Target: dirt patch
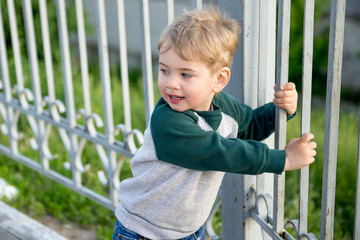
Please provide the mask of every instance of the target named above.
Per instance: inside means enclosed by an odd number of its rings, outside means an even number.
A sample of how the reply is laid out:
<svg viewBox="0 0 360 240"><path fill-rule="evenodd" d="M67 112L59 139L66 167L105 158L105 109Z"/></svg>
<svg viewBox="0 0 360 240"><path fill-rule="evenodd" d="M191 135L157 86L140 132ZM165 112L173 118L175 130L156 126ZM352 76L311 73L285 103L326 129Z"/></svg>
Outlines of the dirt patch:
<svg viewBox="0 0 360 240"><path fill-rule="evenodd" d="M47 217L42 218L41 223L59 234L69 239L70 240L96 240L96 230L94 229L86 229L82 228L76 224L70 223L72 224L64 224L62 223L57 219L47 216Z"/></svg>

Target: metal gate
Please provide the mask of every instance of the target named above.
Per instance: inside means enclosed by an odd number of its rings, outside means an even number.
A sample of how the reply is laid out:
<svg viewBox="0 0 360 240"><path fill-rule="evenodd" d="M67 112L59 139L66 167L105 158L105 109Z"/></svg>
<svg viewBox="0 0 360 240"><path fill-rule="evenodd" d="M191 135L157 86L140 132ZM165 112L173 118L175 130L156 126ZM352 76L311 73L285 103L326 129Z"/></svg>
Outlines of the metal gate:
<svg viewBox="0 0 360 240"><path fill-rule="evenodd" d="M47 7L50 1L38 0L38 13L41 19L40 30L35 27L32 0L23 0L21 4L25 33L19 34L17 14L19 1L0 1L0 59L1 85L0 98L1 134L7 137L7 143L0 143L0 152L108 208L113 210L118 202L120 175L124 161L133 156L143 139L142 132L132 127L128 65L124 0L116 0L118 29L108 29L106 23L105 1L96 0L97 36L103 115L92 112L94 97L91 93L83 0L74 1L56 0L56 22L49 22ZM275 81L278 86L288 81L289 40L291 0L270 1L266 0L220 0L207 2L218 2L220 8L224 9L240 22L243 30L238 51L235 56L232 74L232 81L226 90L254 108L272 99L270 91ZM253 176L226 174L214 211L222 204L222 234L216 236L211 225L212 215L208 222L207 232L211 239L318 239L315 235L308 232L308 216L309 167L300 170L299 219L284 222L284 195L285 177L268 174ZM345 0L332 0L331 9L326 109L326 125L324 161L321 230L321 239L333 239L335 190L342 55L345 12ZM314 13L314 0L305 0L304 25L302 110L301 129L302 134L310 132L311 89ZM149 0L139 0L141 39L142 72L145 101L144 114L148 123L154 104L153 75L149 15ZM114 110L123 112L123 121L114 123L112 96L112 87L107 31L117 31L119 39L119 57L120 61L122 106ZM66 8L69 2L75 4L76 12L77 43L80 62L78 71L81 79L82 96L74 96L74 72ZM87 145L91 145L95 150L100 167L96 170L97 180L108 190L105 194L96 192L85 184L84 175L92 165L83 163L82 158ZM286 143L286 115L278 109L276 135L266 143L282 150ZM54 70L53 41L49 30L53 23L57 26L61 56L62 76L58 76ZM168 22L174 18L174 0L164 0ZM51 167L58 154L67 155L62 171ZM357 204L354 239L360 239L360 204ZM25 141L37 153L37 157L24 155L19 145ZM63 144L65 153L51 153L52 144ZM63 83L63 94L60 100L57 96L58 81ZM203 0L192 0L193 7L202 8ZM26 38L26 54L19 43L24 34ZM286 231L287 226L295 228L295 238ZM43 57L39 64L38 47L42 47ZM357 203L360 199L360 187L357 183ZM59 136L55 143L51 137L54 132ZM1 13L7 11L7 22ZM24 65L30 65L27 75ZM79 98L83 99L80 104L75 101Z"/></svg>
<svg viewBox="0 0 360 240"><path fill-rule="evenodd" d="M278 86L287 82L288 77L291 0L269 1L240 1L240 2L228 1L220 1L220 5L237 17L243 27L239 56L237 60L238 67L233 67L237 78L243 79L242 83L229 83L235 85L230 87L231 92L241 100L254 107L261 105L273 98L268 92L275 81ZM308 232L309 166L300 170L299 209L298 213L299 219L284 221L284 203L285 177L284 173L280 176L244 176L228 175L223 186L223 229L224 239L260 239L264 238L281 239L295 239L284 228L295 228L296 239L318 239L313 233ZM333 239L337 153L339 117L341 76L345 12L345 1L332 0L331 9L327 87L324 158L323 175L321 232L320 239ZM312 82L314 11L315 2L311 0L304 0L303 62L303 83L301 109L302 114L301 125L301 135L310 132L311 89ZM275 148L283 149L286 143L286 124L285 113L279 109L275 137ZM233 222L237 222L237 218L242 219L242 223L234 227ZM357 220L353 228L358 232L360 227ZM268 187L269 181L273 183L273 191ZM360 239L356 231L353 239ZM276 9L278 13L276 24ZM359 214L357 209L356 216Z"/></svg>

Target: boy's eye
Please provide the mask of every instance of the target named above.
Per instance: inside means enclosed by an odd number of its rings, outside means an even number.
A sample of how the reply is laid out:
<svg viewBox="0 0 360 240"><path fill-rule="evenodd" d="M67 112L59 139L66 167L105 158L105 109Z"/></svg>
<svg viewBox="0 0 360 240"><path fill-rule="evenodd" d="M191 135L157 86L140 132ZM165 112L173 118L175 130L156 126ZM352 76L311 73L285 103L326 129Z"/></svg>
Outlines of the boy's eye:
<svg viewBox="0 0 360 240"><path fill-rule="evenodd" d="M182 77L186 78L190 78L191 76L192 75L185 73L180 74L182 75Z"/></svg>
<svg viewBox="0 0 360 240"><path fill-rule="evenodd" d="M160 69L160 72L164 73L162 74L167 74L168 72L168 70L164 69Z"/></svg>

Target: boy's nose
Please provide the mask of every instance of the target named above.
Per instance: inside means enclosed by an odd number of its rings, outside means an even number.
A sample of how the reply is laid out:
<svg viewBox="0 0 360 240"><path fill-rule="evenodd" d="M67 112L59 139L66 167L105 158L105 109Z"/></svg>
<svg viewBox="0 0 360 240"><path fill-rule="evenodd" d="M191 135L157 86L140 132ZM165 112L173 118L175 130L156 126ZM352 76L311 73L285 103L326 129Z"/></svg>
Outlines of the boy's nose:
<svg viewBox="0 0 360 240"><path fill-rule="evenodd" d="M167 87L170 88L175 89L179 89L180 87L180 83L178 78L176 77L169 77L167 83Z"/></svg>

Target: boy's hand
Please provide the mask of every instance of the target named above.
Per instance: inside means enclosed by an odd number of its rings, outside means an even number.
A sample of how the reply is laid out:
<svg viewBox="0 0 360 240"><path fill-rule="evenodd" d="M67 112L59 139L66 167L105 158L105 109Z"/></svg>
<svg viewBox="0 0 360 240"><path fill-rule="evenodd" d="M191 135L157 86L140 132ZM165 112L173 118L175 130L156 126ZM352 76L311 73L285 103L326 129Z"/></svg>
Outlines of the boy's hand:
<svg viewBox="0 0 360 240"><path fill-rule="evenodd" d="M292 115L296 112L297 106L298 94L295 87L295 83L290 82L281 86L279 91L275 92L273 101L275 105L281 108L285 109L288 115Z"/></svg>
<svg viewBox="0 0 360 240"><path fill-rule="evenodd" d="M310 142L310 140L314 138L313 134L309 133L304 135L300 138L295 139L291 139L287 145L285 146L286 156L286 160L285 164L284 171L295 170L299 169L308 165L315 161L315 157L316 153L315 148L316 150L317 144L314 142Z"/></svg>

